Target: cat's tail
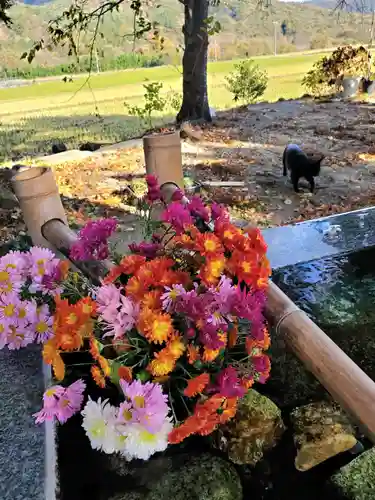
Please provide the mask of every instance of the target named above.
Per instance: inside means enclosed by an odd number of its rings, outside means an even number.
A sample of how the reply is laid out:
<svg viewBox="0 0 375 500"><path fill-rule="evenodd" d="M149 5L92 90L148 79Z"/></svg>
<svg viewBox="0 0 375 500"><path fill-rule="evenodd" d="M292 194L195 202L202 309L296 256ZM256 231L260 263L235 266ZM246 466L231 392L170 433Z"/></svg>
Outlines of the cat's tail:
<svg viewBox="0 0 375 500"><path fill-rule="evenodd" d="M286 158L287 146L284 150L283 155L283 176L287 176L287 169L286 162Z"/></svg>

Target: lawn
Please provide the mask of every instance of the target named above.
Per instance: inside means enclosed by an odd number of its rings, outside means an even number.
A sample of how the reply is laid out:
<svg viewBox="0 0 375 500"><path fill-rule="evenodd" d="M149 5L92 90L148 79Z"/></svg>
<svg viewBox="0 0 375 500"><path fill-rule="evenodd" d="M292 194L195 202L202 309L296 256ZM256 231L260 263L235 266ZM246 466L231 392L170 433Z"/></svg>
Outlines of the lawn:
<svg viewBox="0 0 375 500"><path fill-rule="evenodd" d="M124 101L131 105L142 104L143 84L147 80L164 82L163 92L180 91L181 85L181 68L170 66L154 68L130 70L93 75L87 84L86 77L75 77L73 82L65 83L59 80L44 82L40 81L30 86L0 90L0 142L2 146L0 156L2 160L17 158L24 155L49 154L53 141L62 140L70 147L75 147L86 140L109 142L121 141L138 134L142 131L142 125L137 118L129 116ZM257 63L269 73L269 84L263 99L270 101L274 101L281 97L286 98L294 98L302 94L301 79L321 55L315 53L257 58ZM225 87L225 77L233 68L235 61L214 62L209 64L209 97L211 106L217 109L226 109L233 106L231 95ZM169 108L155 116L155 124L173 119L174 111Z"/></svg>

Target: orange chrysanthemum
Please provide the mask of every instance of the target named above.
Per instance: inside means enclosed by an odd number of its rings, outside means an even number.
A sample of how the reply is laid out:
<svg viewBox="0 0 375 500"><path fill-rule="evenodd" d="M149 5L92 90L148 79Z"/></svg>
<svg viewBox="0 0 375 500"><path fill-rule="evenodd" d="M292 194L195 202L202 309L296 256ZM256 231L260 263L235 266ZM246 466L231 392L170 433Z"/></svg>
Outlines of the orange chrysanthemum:
<svg viewBox="0 0 375 500"><path fill-rule="evenodd" d="M103 283L106 284L110 284L115 282L122 274L123 273L122 269L123 268L119 265L111 268L109 272L105 277L103 280Z"/></svg>
<svg viewBox="0 0 375 500"><path fill-rule="evenodd" d="M228 340L228 347L229 349L234 347L236 344L238 337L238 329L237 325L232 325L232 326L229 331Z"/></svg>
<svg viewBox="0 0 375 500"><path fill-rule="evenodd" d="M189 364L193 364L200 359L199 349L195 346L190 344L190 345L187 346L187 355Z"/></svg>
<svg viewBox="0 0 375 500"><path fill-rule="evenodd" d="M215 234L206 232L207 233L201 233L199 232L196 237L195 242L194 249L200 253L204 257L211 258L216 255L224 253L224 249L219 239Z"/></svg>
<svg viewBox="0 0 375 500"><path fill-rule="evenodd" d="M122 271L122 273L128 275L132 275L136 274L139 269L145 264L146 260L146 258L142 256L138 255L132 255L134 254L126 256L121 260L120 264Z"/></svg>
<svg viewBox="0 0 375 500"><path fill-rule="evenodd" d="M208 373L203 373L198 376L188 381L188 384L184 391L184 395L188 397L193 397L203 392L210 380L210 377Z"/></svg>
<svg viewBox="0 0 375 500"><path fill-rule="evenodd" d="M253 227L249 228L245 228L245 232L247 233L248 237L247 239L249 247L256 251L257 253L261 254L265 254L267 250L267 245L261 232L259 228Z"/></svg>
<svg viewBox="0 0 375 500"><path fill-rule="evenodd" d="M56 355L53 360L52 363L53 371L56 379L59 381L63 380L65 376L65 365L60 354L56 352Z"/></svg>
<svg viewBox="0 0 375 500"><path fill-rule="evenodd" d="M100 388L104 388L106 384L105 382L105 378L102 371L101 370L98 366L95 365L91 367L91 374L95 382Z"/></svg>
<svg viewBox="0 0 375 500"><path fill-rule="evenodd" d="M172 318L169 314L165 313L161 313L155 312L147 308L141 310L137 324L139 331L151 342L158 343L160 344L167 341L173 332Z"/></svg>
<svg viewBox="0 0 375 500"><path fill-rule="evenodd" d="M245 344L246 349L247 353L251 356L255 356L261 354L263 350L267 350L269 348L270 344L270 337L268 331L266 327L264 327L263 332L263 339L258 340L250 336L250 335L246 337Z"/></svg>
<svg viewBox="0 0 375 500"><path fill-rule="evenodd" d="M132 276L128 281L126 287L125 286L126 295L136 300L137 301L141 300L146 290L145 289L144 285L137 276Z"/></svg>
<svg viewBox="0 0 375 500"><path fill-rule="evenodd" d="M118 375L120 379L124 379L126 382L130 383L132 380L132 369L128 367L124 366L120 366L118 370Z"/></svg>
<svg viewBox="0 0 375 500"><path fill-rule="evenodd" d="M168 350L165 348L158 353L155 353L154 358L146 369L155 377L167 375L175 368L176 360L171 355Z"/></svg>
<svg viewBox="0 0 375 500"><path fill-rule="evenodd" d="M162 305L161 300L161 296L163 292L159 290L153 290L146 293L145 294L142 299L141 303L142 307L151 309L156 310L160 310Z"/></svg>
<svg viewBox="0 0 375 500"><path fill-rule="evenodd" d="M177 246L182 247L186 249L193 249L194 247L194 242L191 237L188 234L184 233L181 235L175 236L172 240L172 244L174 244Z"/></svg>
<svg viewBox="0 0 375 500"><path fill-rule="evenodd" d="M244 389L248 390L252 387L254 383L254 379L251 375L244 377L241 380L241 386L245 388Z"/></svg>
<svg viewBox="0 0 375 500"><path fill-rule="evenodd" d="M93 317L96 313L97 307L96 302L89 297L84 297L84 298L80 300L77 304L77 308L79 311L79 316Z"/></svg>
<svg viewBox="0 0 375 500"><path fill-rule="evenodd" d="M59 263L58 267L60 274L60 278L61 280L65 280L67 277L70 266L70 264L68 260L61 260Z"/></svg>
<svg viewBox="0 0 375 500"><path fill-rule="evenodd" d="M242 240L243 236L242 231L229 222L226 221L219 224L215 224L215 233L219 238L226 248L227 250L232 251L236 248L239 243L239 240Z"/></svg>
<svg viewBox="0 0 375 500"><path fill-rule="evenodd" d="M189 426L183 424L177 427L176 427L169 433L168 438L168 442L171 444L179 444L192 434L192 432Z"/></svg>
<svg viewBox="0 0 375 500"><path fill-rule="evenodd" d="M99 344L97 340L93 337L91 337L90 340L90 347L89 351L92 357L96 360L100 355Z"/></svg>
<svg viewBox="0 0 375 500"><path fill-rule="evenodd" d="M201 267L200 274L201 278L204 284L208 286L216 285L221 275L224 270L226 262L224 255L218 255L206 261L205 265Z"/></svg>
<svg viewBox="0 0 375 500"><path fill-rule="evenodd" d="M169 340L167 344L166 348L168 351L176 360L180 358L184 352L186 348L186 347L181 336L175 333L174 333Z"/></svg>
<svg viewBox="0 0 375 500"><path fill-rule="evenodd" d="M47 364L51 365L57 353L56 343L54 338L53 338L44 343L42 354L43 360L46 364Z"/></svg>
<svg viewBox="0 0 375 500"><path fill-rule="evenodd" d="M111 372L110 366L108 360L103 356L99 356L97 359L97 360L104 375L104 376L109 377Z"/></svg>
<svg viewBox="0 0 375 500"><path fill-rule="evenodd" d="M203 362L207 362L206 363L214 361L218 356L220 354L220 350L218 349L213 350L208 348L204 347L202 358Z"/></svg>
<svg viewBox="0 0 375 500"><path fill-rule="evenodd" d="M237 404L238 398L227 398L224 402L222 406L222 411L219 415L219 423L222 424L226 423L229 420L235 416L237 409Z"/></svg>

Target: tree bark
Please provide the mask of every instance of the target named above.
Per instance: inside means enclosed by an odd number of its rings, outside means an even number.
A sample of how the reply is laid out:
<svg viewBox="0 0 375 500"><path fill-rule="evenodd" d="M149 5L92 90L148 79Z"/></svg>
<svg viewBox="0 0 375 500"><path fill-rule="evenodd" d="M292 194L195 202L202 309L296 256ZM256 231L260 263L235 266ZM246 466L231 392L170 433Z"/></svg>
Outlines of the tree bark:
<svg viewBox="0 0 375 500"><path fill-rule="evenodd" d="M208 103L207 86L207 68L208 34L206 20L208 16L209 0L180 0L184 4L185 20L183 30L185 45L183 60L183 100L181 108L177 116L177 122L200 120L211 121L211 116Z"/></svg>

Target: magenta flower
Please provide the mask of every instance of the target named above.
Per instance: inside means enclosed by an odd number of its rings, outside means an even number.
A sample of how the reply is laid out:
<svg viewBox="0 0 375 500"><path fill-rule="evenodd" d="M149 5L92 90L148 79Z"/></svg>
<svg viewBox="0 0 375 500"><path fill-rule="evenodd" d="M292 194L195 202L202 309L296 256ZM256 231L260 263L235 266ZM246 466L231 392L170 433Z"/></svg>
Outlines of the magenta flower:
<svg viewBox="0 0 375 500"><path fill-rule="evenodd" d="M148 188L148 191L146 197L148 201L152 203L153 202L158 200L161 199L161 193L157 178L155 176L151 175L146 175L146 180Z"/></svg>
<svg viewBox="0 0 375 500"><path fill-rule="evenodd" d="M210 218L209 211L199 196L193 196L190 201L188 205L188 208L192 216L197 217L202 219L206 222L208 222Z"/></svg>
<svg viewBox="0 0 375 500"><path fill-rule="evenodd" d="M172 202L180 202L184 196L184 194L182 190L180 189L176 189L172 195L172 199L171 197Z"/></svg>
<svg viewBox="0 0 375 500"><path fill-rule="evenodd" d="M242 398L246 391L242 386L236 370L234 367L230 366L220 372L216 380L216 385L215 387L221 396L229 398L236 397Z"/></svg>
<svg viewBox="0 0 375 500"><path fill-rule="evenodd" d="M117 221L113 218L112 218L95 221L90 221L83 227L79 233L79 239L76 243L72 245L70 252L70 257L74 260L104 260L109 256L108 239L116 229L117 225Z"/></svg>
<svg viewBox="0 0 375 500"><path fill-rule="evenodd" d="M64 423L72 416L80 410L83 402L83 393L86 387L86 385L81 378L64 389L62 386L58 385L51 387L45 391L43 398L43 408L38 412L33 415L36 419L36 423L42 423L46 421L50 421L56 418L60 423Z"/></svg>
<svg viewBox="0 0 375 500"><path fill-rule="evenodd" d="M214 325L216 324L206 322L200 330L199 333L199 339L202 344L209 349L216 350L225 347L224 341L219 338L219 333L224 331L227 329L227 325L221 324L220 326Z"/></svg>
<svg viewBox="0 0 375 500"><path fill-rule="evenodd" d="M138 254L146 257L147 258L152 259L156 257L157 253L161 250L162 246L160 242L148 242L144 241L138 244L134 243L129 244L129 249L130 249L132 253Z"/></svg>
<svg viewBox="0 0 375 500"><path fill-rule="evenodd" d="M192 218L188 209L181 204L177 202L171 202L161 216L161 220L165 222L170 223L173 228L177 234L181 234L184 230L185 226L193 224Z"/></svg>
<svg viewBox="0 0 375 500"><path fill-rule="evenodd" d="M213 203L211 206L211 216L214 221L218 219L225 220L229 220L229 214L224 206L224 205Z"/></svg>
<svg viewBox="0 0 375 500"><path fill-rule="evenodd" d="M163 394L162 388L160 384L148 382L144 384L138 380L128 383L121 379L120 384L127 402L120 405L119 416L120 423L138 423L145 427L151 433L156 433L160 430L168 415L169 411L169 407L167 403L168 399L167 395Z"/></svg>
<svg viewBox="0 0 375 500"><path fill-rule="evenodd" d="M243 318L256 323L264 323L263 310L266 300L266 296L264 292L258 290L254 292L247 292L245 288L241 289L241 288L237 286L235 299L231 306L231 314L240 318Z"/></svg>

